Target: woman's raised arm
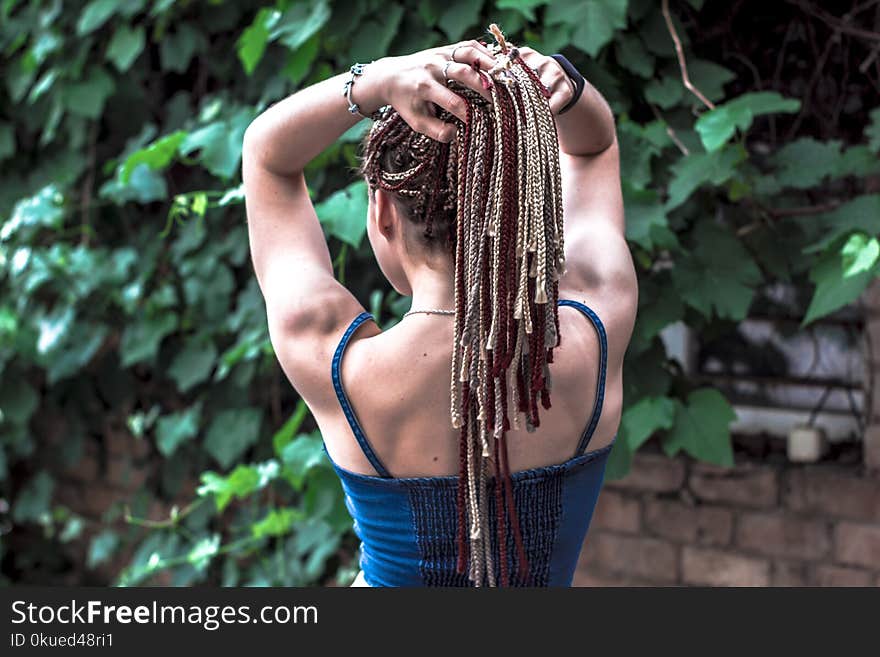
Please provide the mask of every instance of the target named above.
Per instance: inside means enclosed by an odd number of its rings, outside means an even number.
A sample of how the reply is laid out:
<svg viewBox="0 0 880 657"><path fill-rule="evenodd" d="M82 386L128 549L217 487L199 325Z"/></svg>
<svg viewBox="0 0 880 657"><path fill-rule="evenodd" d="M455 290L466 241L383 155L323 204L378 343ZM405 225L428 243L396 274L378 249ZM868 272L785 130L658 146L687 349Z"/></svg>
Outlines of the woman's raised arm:
<svg viewBox="0 0 880 657"><path fill-rule="evenodd" d="M305 166L362 117L350 113L342 89L351 74L343 73L305 88L266 109L247 129L243 146L242 171L252 264L265 301L273 346L282 364L293 365L284 371L303 396L308 397L310 375L308 365L301 365L298 354L308 354L309 363L329 361L327 344L341 332L343 325L364 309L354 296L335 279L330 254L302 173ZM359 104L362 113L369 114L383 105L392 105L415 130L447 141L454 138L456 127L437 118L433 103L463 118L466 103L446 86L446 76L483 93L479 74L467 64L477 62L485 71L494 63L486 48L475 42L466 42L404 56L383 58L365 66L363 74L357 77L350 92L352 101ZM454 49L457 63L445 65Z"/></svg>

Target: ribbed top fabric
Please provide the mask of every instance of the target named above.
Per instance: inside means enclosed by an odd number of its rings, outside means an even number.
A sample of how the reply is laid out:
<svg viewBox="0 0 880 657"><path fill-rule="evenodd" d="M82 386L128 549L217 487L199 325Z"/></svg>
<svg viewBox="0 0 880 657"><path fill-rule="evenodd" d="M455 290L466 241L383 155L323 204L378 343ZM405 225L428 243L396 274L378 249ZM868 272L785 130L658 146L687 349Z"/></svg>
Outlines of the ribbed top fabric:
<svg viewBox="0 0 880 657"><path fill-rule="evenodd" d="M340 362L352 334L371 314L364 311L350 323L336 348L331 367L331 376L336 394L356 440L378 475L365 475L352 472L333 463L344 489L346 505L354 521L354 529L361 542L360 564L366 583L372 586L473 586L465 574L456 573L456 498L457 476L415 477L392 477L367 439L341 383ZM600 417L604 396L607 361L607 338L603 324L596 313L583 303L561 298L558 304L575 307L590 320L599 338L600 354L596 396L592 412L573 456L563 463L511 473L514 501L520 522L529 575L525 581L512 577L511 586L567 586L571 584L580 550L603 482L605 467L612 445L587 452L587 447ZM506 551L509 573L517 573L517 555L509 537ZM500 560L499 545L493 544L496 563ZM493 523L496 511L492 503L489 510ZM496 485L490 477L489 487Z"/></svg>

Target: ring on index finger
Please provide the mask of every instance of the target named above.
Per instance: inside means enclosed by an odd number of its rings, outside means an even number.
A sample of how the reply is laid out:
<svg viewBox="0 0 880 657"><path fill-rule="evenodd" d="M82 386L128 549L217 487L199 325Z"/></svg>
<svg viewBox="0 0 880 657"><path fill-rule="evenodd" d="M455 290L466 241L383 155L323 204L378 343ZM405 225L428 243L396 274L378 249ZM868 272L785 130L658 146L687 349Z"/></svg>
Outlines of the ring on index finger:
<svg viewBox="0 0 880 657"><path fill-rule="evenodd" d="M448 73L448 69L451 64L456 63L454 60L450 59L444 65L442 71L444 79L448 82L449 80Z"/></svg>
<svg viewBox="0 0 880 657"><path fill-rule="evenodd" d="M464 46L460 45L457 45L453 50L450 56L450 60L451 62L455 62L455 54L458 49Z"/></svg>

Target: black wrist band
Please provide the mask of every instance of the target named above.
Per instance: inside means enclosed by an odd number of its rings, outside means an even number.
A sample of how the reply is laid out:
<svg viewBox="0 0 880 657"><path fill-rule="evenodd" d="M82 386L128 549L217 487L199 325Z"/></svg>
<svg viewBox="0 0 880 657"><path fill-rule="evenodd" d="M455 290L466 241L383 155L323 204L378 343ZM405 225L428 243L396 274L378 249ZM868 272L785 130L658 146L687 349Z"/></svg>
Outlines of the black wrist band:
<svg viewBox="0 0 880 657"><path fill-rule="evenodd" d="M571 63L564 55L558 53L550 56L557 61L574 84L576 88L573 96L570 100L558 113L559 116L564 113L577 103L583 91L586 82L584 77Z"/></svg>

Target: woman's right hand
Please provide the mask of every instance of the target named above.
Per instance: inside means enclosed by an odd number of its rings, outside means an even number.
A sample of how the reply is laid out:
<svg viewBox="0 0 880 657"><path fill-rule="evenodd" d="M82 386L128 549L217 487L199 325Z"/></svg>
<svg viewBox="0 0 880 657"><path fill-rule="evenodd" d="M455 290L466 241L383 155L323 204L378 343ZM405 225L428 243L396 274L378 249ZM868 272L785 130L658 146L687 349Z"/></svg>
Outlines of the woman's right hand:
<svg viewBox="0 0 880 657"><path fill-rule="evenodd" d="M552 57L543 54L529 47L520 47L519 52L526 65L530 66L550 93L548 101L552 113L555 117L561 109L565 107L572 98L575 92L574 83L558 62Z"/></svg>
<svg viewBox="0 0 880 657"><path fill-rule="evenodd" d="M488 48L474 40L424 50L409 55L379 59L368 65L363 76L357 79L352 89L352 98L368 113L385 105L391 105L413 130L442 142L450 142L455 136L458 127L438 118L432 103L446 110L462 121L466 120L466 101L446 86L447 80L454 80L472 89L491 101L491 95L483 86L486 81L491 85L491 80L486 72L494 66L495 60ZM471 67L475 61L483 73L479 73ZM447 65L454 53L454 62Z"/></svg>

